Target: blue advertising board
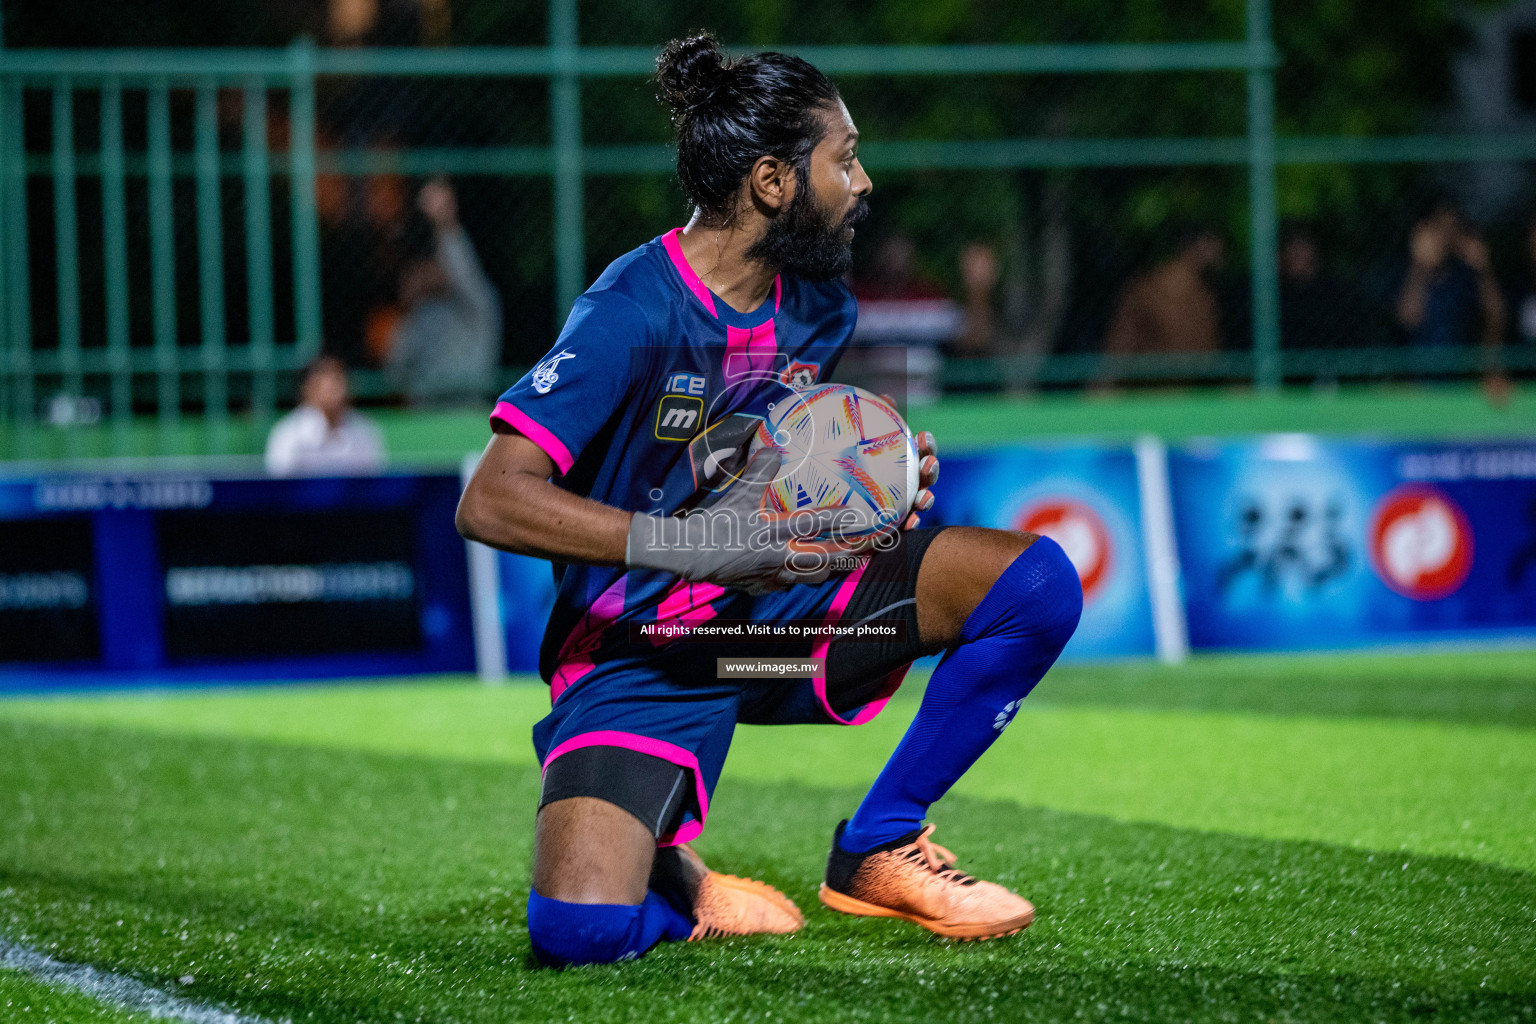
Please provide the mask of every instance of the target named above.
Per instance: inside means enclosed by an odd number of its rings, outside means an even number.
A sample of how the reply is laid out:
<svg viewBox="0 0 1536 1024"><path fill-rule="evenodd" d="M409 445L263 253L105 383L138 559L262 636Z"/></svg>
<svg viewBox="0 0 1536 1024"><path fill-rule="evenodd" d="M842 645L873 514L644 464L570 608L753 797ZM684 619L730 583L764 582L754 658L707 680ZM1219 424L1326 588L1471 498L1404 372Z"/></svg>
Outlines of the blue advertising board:
<svg viewBox="0 0 1536 1024"><path fill-rule="evenodd" d="M37 688L429 672L466 671L474 666L465 552L452 524L459 480L453 475L400 475L340 478L242 479L180 473L62 474L0 479L0 688Z"/></svg>
<svg viewBox="0 0 1536 1024"><path fill-rule="evenodd" d="M1257 649L1323 649L1454 640L1536 639L1536 443L1417 444L1330 440L1303 435L1279 435L1243 441L1189 444L1171 453L1169 470L1191 645L1196 648Z"/></svg>
<svg viewBox="0 0 1536 1024"><path fill-rule="evenodd" d="M925 524L974 525L1027 531L1048 536L1060 543L1079 573L1084 592L1084 613L1078 630L1063 652L1063 659L1090 659L1153 654L1155 645L1136 457L1130 448L1078 445L1059 447L1013 447L944 458L933 511L924 517Z"/></svg>
<svg viewBox="0 0 1536 1024"><path fill-rule="evenodd" d="M544 560L498 551L498 588L501 626L505 637L505 671L537 674L539 647L556 598L552 564Z"/></svg>

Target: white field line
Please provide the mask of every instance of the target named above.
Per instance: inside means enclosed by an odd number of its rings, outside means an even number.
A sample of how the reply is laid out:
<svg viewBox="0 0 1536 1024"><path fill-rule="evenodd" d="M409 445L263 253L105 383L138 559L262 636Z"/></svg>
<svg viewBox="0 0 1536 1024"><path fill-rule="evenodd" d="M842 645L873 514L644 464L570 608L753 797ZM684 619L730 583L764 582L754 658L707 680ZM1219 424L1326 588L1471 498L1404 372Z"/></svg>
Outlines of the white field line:
<svg viewBox="0 0 1536 1024"><path fill-rule="evenodd" d="M52 987L72 990L116 1007L145 1014L153 1019L180 1022L184 1024L272 1024L264 1018L239 1014L213 1005L188 1000L147 985L134 979L87 965L62 962L42 953L0 938L0 966L20 971Z"/></svg>

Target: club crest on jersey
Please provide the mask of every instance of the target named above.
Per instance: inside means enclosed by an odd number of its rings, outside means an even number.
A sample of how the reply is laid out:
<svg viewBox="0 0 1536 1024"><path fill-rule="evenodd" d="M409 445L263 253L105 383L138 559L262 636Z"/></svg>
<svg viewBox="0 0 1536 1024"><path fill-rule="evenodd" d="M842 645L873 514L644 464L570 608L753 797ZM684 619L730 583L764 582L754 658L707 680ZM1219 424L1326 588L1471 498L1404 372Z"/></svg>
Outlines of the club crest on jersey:
<svg viewBox="0 0 1536 1024"><path fill-rule="evenodd" d="M539 394L547 394L558 381L559 377L557 370L558 365L562 360L575 358L575 353L568 350L564 350L548 357L539 363L533 370L531 380L533 389Z"/></svg>
<svg viewBox="0 0 1536 1024"><path fill-rule="evenodd" d="M819 363L794 361L790 363L780 374L780 379L782 383L794 389L798 390L810 387L816 383L821 368Z"/></svg>
<svg viewBox="0 0 1536 1024"><path fill-rule="evenodd" d="M666 394L660 400L657 407L654 433L657 440L683 442L691 440L698 431L703 417L704 401L702 397L683 394Z"/></svg>

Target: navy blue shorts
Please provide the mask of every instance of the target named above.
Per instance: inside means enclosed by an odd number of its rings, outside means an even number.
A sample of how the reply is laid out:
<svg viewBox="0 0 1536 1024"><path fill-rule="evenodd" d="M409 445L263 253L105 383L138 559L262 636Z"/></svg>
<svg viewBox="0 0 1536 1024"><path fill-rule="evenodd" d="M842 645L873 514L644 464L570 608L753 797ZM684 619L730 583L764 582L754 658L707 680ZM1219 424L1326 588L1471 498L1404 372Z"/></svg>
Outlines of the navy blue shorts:
<svg viewBox="0 0 1536 1024"><path fill-rule="evenodd" d="M913 659L937 651L924 649L918 636L915 593L919 564L940 528L909 530L892 549L876 553L857 570L819 585L802 585L754 598L746 618L765 624L814 621L826 625L884 624L895 629L891 636L861 641L824 637L740 646L687 642L626 644L556 693L552 710L533 730L534 747L544 768L569 751L595 746L616 746L655 756L682 767L691 778L692 792L674 826L658 837L662 847L692 840L700 833L737 724L863 724L876 716L899 687ZM825 659L824 673L798 678L718 678L718 657Z"/></svg>

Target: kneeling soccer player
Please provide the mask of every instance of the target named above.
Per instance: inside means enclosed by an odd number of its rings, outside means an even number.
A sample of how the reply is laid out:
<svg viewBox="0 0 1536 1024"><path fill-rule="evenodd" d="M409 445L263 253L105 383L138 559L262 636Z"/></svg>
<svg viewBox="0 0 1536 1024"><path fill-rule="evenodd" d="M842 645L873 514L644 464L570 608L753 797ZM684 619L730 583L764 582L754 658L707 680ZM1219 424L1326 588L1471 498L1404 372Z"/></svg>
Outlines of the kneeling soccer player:
<svg viewBox="0 0 1536 1024"><path fill-rule="evenodd" d="M657 62L661 92L674 111L680 180L695 210L690 222L616 260L578 302L551 353L502 397L490 419L495 434L462 499L457 524L467 538L556 562L559 593L541 647L541 673L551 686L552 711L533 731L544 774L528 920L535 955L550 966L636 958L659 941L796 931L804 920L793 902L766 884L712 872L685 843L700 833L736 724L861 723L877 715L915 657L944 651L911 727L857 810L834 834L820 899L843 913L908 919L943 936L978 939L1010 934L1030 924L1034 908L1017 894L959 872L923 820L927 811L984 752L1058 655L1079 622L1082 598L1077 574L1055 542L1027 534L976 528L921 529L914 515L873 549L810 540L802 522L761 516L763 492L779 469L780 454L768 447L723 483L690 454L705 428L763 412L763 384L802 387L830 373L853 330L856 310L843 276L871 182L857 159L857 131L831 80L803 60L771 52L727 62L710 36L669 43ZM750 652L824 659L823 675L786 680L717 678L717 646L674 639L662 627L695 626L710 619L854 624L872 619L903 624L896 638L872 643L822 639ZM713 543L701 516L673 516L698 504L701 490L715 490L713 513L759 518L737 543ZM938 468L932 436L919 434L922 488L915 507L928 508ZM827 555L858 549L854 570Z"/></svg>

